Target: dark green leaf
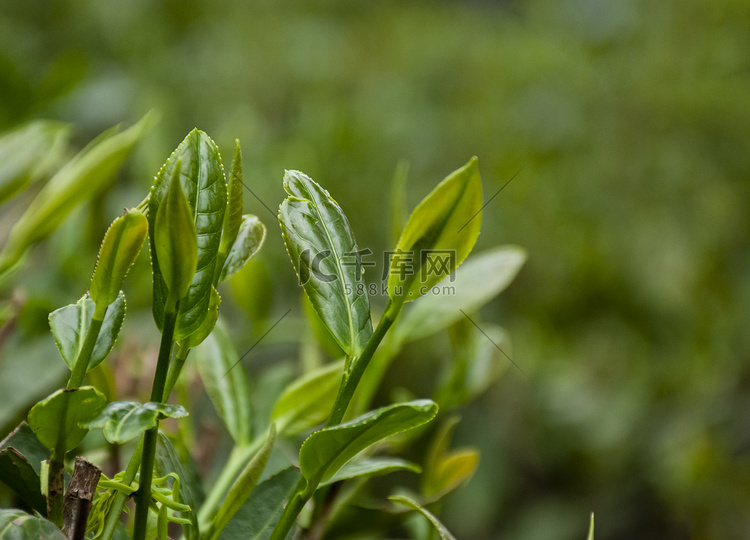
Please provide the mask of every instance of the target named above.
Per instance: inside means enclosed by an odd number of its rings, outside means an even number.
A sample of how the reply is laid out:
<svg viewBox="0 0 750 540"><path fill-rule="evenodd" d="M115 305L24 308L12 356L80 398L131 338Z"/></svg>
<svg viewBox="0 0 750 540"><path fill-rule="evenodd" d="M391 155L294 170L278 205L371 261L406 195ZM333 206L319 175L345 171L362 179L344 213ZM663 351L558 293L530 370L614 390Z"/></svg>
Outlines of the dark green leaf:
<svg viewBox="0 0 750 540"><path fill-rule="evenodd" d="M158 425L158 420L165 417L180 418L187 416L187 412L182 406L151 402L142 404L134 401L122 401L111 403L95 418L85 424L85 428L103 428L104 436L110 443L121 444Z"/></svg>
<svg viewBox="0 0 750 540"><path fill-rule="evenodd" d="M447 327L465 316L460 312L473 313L505 289L514 279L526 259L526 251L516 246L502 246L474 255L455 271L455 281L445 283L454 289L438 295L430 292L404 310L392 331L391 339L398 344L428 336Z"/></svg>
<svg viewBox="0 0 750 540"><path fill-rule="evenodd" d="M440 536L441 540L456 540L455 538L439 520L435 516L420 505L416 501L404 496L390 496L389 500L407 507L420 513L431 522L431 523L437 531Z"/></svg>
<svg viewBox="0 0 750 540"><path fill-rule="evenodd" d="M117 299L124 279L128 271L140 253L148 232L148 222L145 216L136 209L131 209L112 223L107 232L101 245L96 267L90 284L89 293L94 302L102 308L111 304Z"/></svg>
<svg viewBox="0 0 750 540"><path fill-rule="evenodd" d="M185 346L191 348L197 347L198 345L204 341L213 330L218 319L219 305L221 301L221 297L216 289L212 287L211 294L211 300L209 304L208 313L206 317L196 331L189 335L184 341Z"/></svg>
<svg viewBox="0 0 750 540"><path fill-rule="evenodd" d="M238 363L239 359L225 327L220 322L208 337L194 352L200 375L207 392L215 408L227 427L230 434L238 445L249 444L251 436L251 413L250 390L243 366Z"/></svg>
<svg viewBox="0 0 750 540"><path fill-rule="evenodd" d="M55 341L62 357L70 369L74 368L75 362L82 347L95 309L95 302L86 294L75 304L68 305L53 312L49 315L50 327ZM113 347L122 325L126 310L125 296L121 291L116 299L108 308L87 369L88 372L95 367L105 359Z"/></svg>
<svg viewBox="0 0 750 540"><path fill-rule="evenodd" d="M101 412L106 403L106 396L91 386L67 390L59 390L38 403L29 411L27 420L29 425L40 442L48 448L53 449L57 446L59 438L64 437L64 446L66 452L76 447L87 433L89 429L79 426L94 418Z"/></svg>
<svg viewBox="0 0 750 540"><path fill-rule="evenodd" d="M302 474L308 482L308 486L314 486L329 479L347 462L362 450L387 437L416 427L428 422L437 414L438 406L430 400L418 400L406 403L400 403L372 411L349 422L320 430L314 433L305 441L300 450L299 463Z"/></svg>
<svg viewBox="0 0 750 540"><path fill-rule="evenodd" d="M421 473L421 468L416 464L399 458L384 457L380 458L369 458L358 461L351 461L345 465L329 479L319 485L320 488L337 482L357 478L364 478L374 476L380 476L388 474L392 472L405 470L417 473Z"/></svg>
<svg viewBox="0 0 750 540"><path fill-rule="evenodd" d="M236 238L227 256L220 274L219 281L223 281L239 271L245 264L260 248L265 240L266 232L266 228L255 215L244 215Z"/></svg>
<svg viewBox="0 0 750 540"><path fill-rule="evenodd" d="M60 530L51 522L43 518L32 516L20 510L10 509L0 509L0 540L66 540L66 538Z"/></svg>
<svg viewBox="0 0 750 540"><path fill-rule="evenodd" d="M16 492L16 494L32 508L44 515L47 510L46 500L41 493L40 474L41 462L50 458L50 451L40 443L29 426L23 421L7 438L0 443L0 480Z"/></svg>
<svg viewBox="0 0 750 540"><path fill-rule="evenodd" d="M259 484L246 501L230 521L219 536L220 540L267 540L283 509L285 504L292 493L300 477L299 469L293 467L289 467Z"/></svg>
<svg viewBox="0 0 750 540"><path fill-rule="evenodd" d="M279 219L287 251L306 293L317 312L343 350L351 357L358 357L372 334L369 301L361 267L358 263L358 248L348 221L343 211L327 192L311 179L299 171L286 171L284 178L284 187L289 196L282 203L279 210Z"/></svg>
<svg viewBox="0 0 750 540"><path fill-rule="evenodd" d="M91 198L110 182L135 144L151 126L154 119L152 115L146 115L142 120L122 133L109 132L89 145L59 171L45 186L33 200L21 218L16 222L0 255L0 276L15 265L31 245L47 237L77 205Z"/></svg>
<svg viewBox="0 0 750 540"><path fill-rule="evenodd" d="M168 292L154 249L154 228L157 211L165 197L178 161L180 162L180 181L183 192L193 212L195 230L198 241L198 252L197 268L186 297L181 300L175 340L180 341L196 330L206 316L211 297L211 288L214 278L226 204L227 189L218 149L213 141L203 132L194 129L176 149L158 173L149 200L149 231L154 279L154 317L159 328L163 326L165 304Z"/></svg>
<svg viewBox="0 0 750 540"><path fill-rule="evenodd" d="M60 151L69 135L69 129L67 125L61 123L41 120L31 122L2 135L0 139L0 204L17 194L56 165L60 155Z"/></svg>
<svg viewBox="0 0 750 540"><path fill-rule="evenodd" d="M476 158L472 158L465 166L452 173L416 206L405 226L392 257L387 286L389 297L393 300L410 302L424 294L461 264L469 254L478 237L481 223L482 189Z"/></svg>
<svg viewBox="0 0 750 540"><path fill-rule="evenodd" d="M189 505L193 511L189 512L178 512L178 516L190 520L191 526L182 526L186 540L199 540L199 531L196 510L197 508L195 495L188 481L177 452L168 437L159 430L158 435L155 459L155 469L158 475L163 477L171 473L176 473L180 480L179 498L178 502Z"/></svg>

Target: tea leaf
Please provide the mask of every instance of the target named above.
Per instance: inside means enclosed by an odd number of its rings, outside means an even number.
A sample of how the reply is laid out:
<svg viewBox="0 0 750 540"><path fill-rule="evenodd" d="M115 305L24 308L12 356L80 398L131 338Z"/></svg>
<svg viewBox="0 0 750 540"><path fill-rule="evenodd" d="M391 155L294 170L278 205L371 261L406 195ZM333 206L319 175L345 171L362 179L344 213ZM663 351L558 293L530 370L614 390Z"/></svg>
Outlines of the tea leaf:
<svg viewBox="0 0 750 540"><path fill-rule="evenodd" d="M587 538L587 540L594 540L594 514L592 511L590 518L590 524L588 533Z"/></svg>
<svg viewBox="0 0 750 540"><path fill-rule="evenodd" d="M46 515L47 507L45 499L41 494L40 471L41 462L50 458L50 451L40 443L26 422L22 422L7 438L0 443L0 479L33 509Z"/></svg>
<svg viewBox="0 0 750 540"><path fill-rule="evenodd" d="M429 422L437 414L438 406L430 400L417 400L410 402L396 404L372 411L349 422L323 429L312 434L302 445L299 456L299 464L303 477L308 481L308 488L330 479L342 466L362 450L387 437L416 427Z"/></svg>
<svg viewBox="0 0 750 540"><path fill-rule="evenodd" d="M217 412L224 422L230 434L237 445L249 444L251 437L251 414L250 387L243 366L237 364L239 359L224 325L218 324L205 341L195 349L194 353L200 375L207 392Z"/></svg>
<svg viewBox="0 0 750 540"><path fill-rule="evenodd" d="M183 525L183 529L186 540L196 540L200 537L198 526L197 516L195 511L197 507L195 494L191 488L186 475L179 458L178 454L169 438L160 431L158 435L155 459L155 469L158 475L163 477L171 473L176 473L181 480L179 490L179 500L175 501L188 505L194 511L188 512L177 512L178 516L190 521L190 525Z"/></svg>
<svg viewBox="0 0 750 540"><path fill-rule="evenodd" d="M65 536L55 524L43 518L29 515L21 510L9 509L0 509L0 540L66 540Z"/></svg>
<svg viewBox="0 0 750 540"><path fill-rule="evenodd" d="M184 341L185 346L191 348L197 347L201 343L204 341L213 330L218 319L218 315L219 305L221 301L221 297L216 289L212 287L211 292L211 300L208 309L208 314L198 329L187 337Z"/></svg>
<svg viewBox="0 0 750 540"><path fill-rule="evenodd" d="M278 427L278 432L287 435L293 435L313 427L325 421L334 403L337 389L341 382L342 373L345 361L341 360L321 367L303 375L287 386L277 400L271 415L272 420Z"/></svg>
<svg viewBox="0 0 750 540"><path fill-rule="evenodd" d="M165 417L178 418L186 417L188 413L182 406L151 402L143 403L132 401L111 402L97 417L83 424L87 429L96 428L103 428L104 437L112 444L121 444L158 425L158 420Z"/></svg>
<svg viewBox="0 0 750 540"><path fill-rule="evenodd" d="M0 276L15 265L30 246L46 238L65 218L77 205L91 198L110 182L135 144L153 124L153 115L147 114L135 125L119 134L112 130L102 135L85 148L58 172L49 181L33 200L25 212L12 229L5 245L0 253Z"/></svg>
<svg viewBox="0 0 750 540"><path fill-rule="evenodd" d="M243 195L242 166L242 158L239 140L235 140L234 154L232 164L228 185L228 200L223 223L221 241L218 254L217 268L223 272L227 256L235 243L243 218ZM218 281L224 281L220 277Z"/></svg>
<svg viewBox="0 0 750 540"><path fill-rule="evenodd" d="M449 284L453 289L454 294L436 294L429 292L402 312L397 325L393 328L391 338L394 343L400 344L428 336L449 326L456 321L464 317L460 310L470 313L475 311L499 294L513 281L526 259L526 251L516 246L502 246L474 255L455 271L455 280Z"/></svg>
<svg viewBox="0 0 750 540"><path fill-rule="evenodd" d="M428 453L425 473L422 478L422 493L432 500L436 500L468 480L473 474L478 464L479 452L473 449L461 449L448 451L449 446L453 431L459 420L455 415L443 424L437 432L430 446Z"/></svg>
<svg viewBox="0 0 750 540"><path fill-rule="evenodd" d="M179 145L158 173L149 198L149 235L152 259L154 298L153 313L158 327L162 328L168 291L155 250L154 224L158 210L165 198L178 161L181 165L179 178L182 190L190 206L198 242L196 271L187 294L180 302L175 340L179 342L192 333L200 326L206 316L211 299L211 289L214 279L226 204L227 189L218 149L213 141L203 132L194 129Z"/></svg>
<svg viewBox="0 0 750 540"><path fill-rule="evenodd" d="M245 264L261 247L265 239L266 233L266 228L255 215L243 215L240 227L233 244L226 258L220 273L218 281L223 281L239 271Z"/></svg>
<svg viewBox="0 0 750 540"><path fill-rule="evenodd" d="M455 538L439 520L430 512L424 508L415 501L405 496L390 496L388 499L395 503L400 504L418 512L428 519L437 531L441 539L442 540L456 540Z"/></svg>
<svg viewBox="0 0 750 540"><path fill-rule="evenodd" d="M267 540L286 502L291 495L300 477L299 470L295 467L289 467L262 482L255 488L242 506L228 523L219 536L220 540Z"/></svg>
<svg viewBox="0 0 750 540"><path fill-rule="evenodd" d="M196 271L198 259L198 245L193 214L180 184L180 170L181 162L178 160L171 178L169 188L157 211L154 226L154 260L161 273L168 292L165 302L165 311L174 310L177 303L187 294Z"/></svg>
<svg viewBox="0 0 750 540"><path fill-rule="evenodd" d="M62 357L69 368L73 370L75 362L82 347L95 309L95 303L88 295L84 295L76 304L72 304L56 310L49 315L49 323L56 344ZM105 359L113 347L117 338L123 322L126 310L125 296L121 291L116 299L108 308L87 369L89 371L98 365Z"/></svg>
<svg viewBox="0 0 750 540"><path fill-rule="evenodd" d="M39 441L48 448L53 449L57 446L59 438L64 437L64 446L66 452L76 447L87 434L88 429L80 426L96 417L102 410L106 403L106 396L91 386L67 390L59 390L38 403L29 411L27 421Z"/></svg>
<svg viewBox="0 0 750 540"><path fill-rule="evenodd" d="M315 309L343 350L351 357L358 357L372 334L369 301L359 262L358 249L348 221L343 211L327 192L310 178L298 171L286 171L284 178L284 188L289 195L282 203L279 210L279 219L287 251L304 289Z"/></svg>
<svg viewBox="0 0 750 540"><path fill-rule="evenodd" d="M108 306L117 299L124 279L128 271L139 255L148 232L148 222L145 216L136 209L130 209L125 215L118 218L111 224L105 236L100 249L96 267L92 278L89 290L91 298L97 305Z"/></svg>
<svg viewBox="0 0 750 540"><path fill-rule="evenodd" d="M384 457L380 458L371 458L365 459L355 462L350 462L345 465L329 479L319 485L320 488L337 482L351 479L385 475L393 472L406 470L416 473L420 473L422 469L416 464L402 459L390 457Z"/></svg>
<svg viewBox="0 0 750 540"><path fill-rule="evenodd" d="M61 150L69 136L69 129L67 125L56 122L40 120L31 122L4 134L0 138L0 204L11 198L42 176L55 165L60 157Z"/></svg>
<svg viewBox="0 0 750 540"><path fill-rule="evenodd" d="M482 189L476 158L472 158L465 166L452 173L418 204L407 221L392 257L387 285L389 297L393 300L409 302L424 294L463 262L470 252L478 237L481 223Z"/></svg>

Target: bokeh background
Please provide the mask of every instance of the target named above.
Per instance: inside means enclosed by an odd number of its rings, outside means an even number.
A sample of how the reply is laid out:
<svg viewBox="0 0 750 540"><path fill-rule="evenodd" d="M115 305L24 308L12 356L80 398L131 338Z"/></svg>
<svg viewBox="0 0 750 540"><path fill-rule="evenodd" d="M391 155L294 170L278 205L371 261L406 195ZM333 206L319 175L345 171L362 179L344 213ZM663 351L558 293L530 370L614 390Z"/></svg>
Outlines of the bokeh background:
<svg viewBox="0 0 750 540"><path fill-rule="evenodd" d="M300 317L299 291L271 212L283 198L282 170L301 169L327 187L348 214L359 243L379 254L393 244L389 217L391 180L399 162L408 162L407 200L410 208L447 174L477 154L487 201L517 172L517 176L486 206L478 249L511 243L527 249L529 260L508 290L482 310L482 320L508 328L518 369L510 367L497 385L466 411L455 438L483 452L474 480L450 496L443 508L444 521L459 539L543 540L584 538L589 512L596 512L596 539L741 539L750 536L750 4L745 0L582 0L310 2L37 0L0 3L0 132L37 117L69 122L79 147L113 124L133 122L154 108L162 119L132 155L113 188L75 211L49 241L35 249L24 271L2 286L3 310L15 309L14 341L2 351L0 424L11 427L20 409L45 395L62 373L46 324L47 312L77 300L90 275L101 236L114 216L143 199L159 166L192 127L203 129L220 145L227 166L235 137L242 143L247 207L269 226L269 237L243 291L227 307L241 349L291 306ZM149 314L148 258L144 254L126 292L133 317L126 322L133 341L157 339ZM443 348L428 340L409 345L395 369L414 378L427 377ZM290 353L282 335L270 338L251 360L263 366ZM1 207L4 236L17 208ZM253 297L242 310L242 294Z"/></svg>

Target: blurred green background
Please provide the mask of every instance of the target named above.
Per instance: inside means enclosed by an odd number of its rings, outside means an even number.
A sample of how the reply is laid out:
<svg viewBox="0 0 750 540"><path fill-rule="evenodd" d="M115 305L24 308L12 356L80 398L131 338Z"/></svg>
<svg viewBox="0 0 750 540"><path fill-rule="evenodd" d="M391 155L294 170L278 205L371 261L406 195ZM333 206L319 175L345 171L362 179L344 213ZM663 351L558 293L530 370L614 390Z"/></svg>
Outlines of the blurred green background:
<svg viewBox="0 0 750 540"><path fill-rule="evenodd" d="M192 127L199 127L217 140L227 166L235 137L241 140L245 168L246 210L257 214L270 229L261 260L253 267L256 301L250 308L269 317L238 338L246 345L290 307L300 315L299 292L272 214L283 197L282 170L301 169L325 186L347 212L360 244L380 253L392 245L389 216L390 182L399 160L409 161L407 196L410 208L448 173L478 155L487 201L519 170L517 177L486 207L478 250L509 242L527 248L530 259L508 291L482 310L482 320L506 326L513 339L513 358L524 372L511 367L496 387L470 407L458 429L456 442L481 448L482 458L476 477L446 501L443 519L458 538L536 540L584 538L589 511L596 512L596 539L741 539L750 531L750 133L750 3L745 0L581 0L322 2L33 0L0 4L0 132L37 117L70 122L79 147L116 122L131 123L153 108L162 119L128 161L114 188L72 215L1 293L19 306L20 340L46 332L46 312L77 300L92 271L100 238L114 216L143 199L159 166ZM440 344L424 340L408 346L394 370L419 379L442 353ZM3 427L24 397L10 383L24 378L23 367L11 367L4 351ZM144 255L126 292L133 313L149 303L148 257ZM146 308L125 327L146 341L157 339ZM253 362L267 363L290 352L269 346ZM252 324L244 311L229 305L237 329ZM6 204L0 222L5 232L19 212Z"/></svg>

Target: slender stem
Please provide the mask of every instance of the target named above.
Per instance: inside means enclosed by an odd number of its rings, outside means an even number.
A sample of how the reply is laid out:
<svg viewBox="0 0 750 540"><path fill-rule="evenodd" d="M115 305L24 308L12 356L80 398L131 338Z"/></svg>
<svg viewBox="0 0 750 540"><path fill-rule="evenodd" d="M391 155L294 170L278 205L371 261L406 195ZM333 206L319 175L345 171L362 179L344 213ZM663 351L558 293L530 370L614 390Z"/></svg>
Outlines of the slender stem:
<svg viewBox="0 0 750 540"><path fill-rule="evenodd" d="M114 497L111 507L107 516L101 540L112 540L116 526L120 521L120 517L125 504L130 495L117 491ZM126 485L131 485L135 478L140 466L143 453L144 439L141 438L131 458L125 471L122 483Z"/></svg>
<svg viewBox="0 0 750 540"><path fill-rule="evenodd" d="M315 490L306 489L307 483L304 478L300 478L294 494L285 507L268 540L284 540L294 524L298 515Z"/></svg>
<svg viewBox="0 0 750 540"><path fill-rule="evenodd" d="M368 364L380 343L400 312L403 302L394 303L389 299L386 309L373 334L367 343L360 357L355 359L348 373L344 374L341 386L330 415L325 425L327 427L338 425L342 420L358 384Z"/></svg>
<svg viewBox="0 0 750 540"><path fill-rule="evenodd" d="M76 359L67 387L67 389L71 389L80 387L87 371L91 356L97 341L107 309L106 305L102 310L98 305L93 315L82 347Z"/></svg>
<svg viewBox="0 0 750 540"><path fill-rule="evenodd" d="M158 431L158 420L157 426L145 432L143 439L143 447L139 488L135 498L136 504L136 510L134 524L133 540L145 540L146 531L151 493L151 486L153 475L153 469ZM152 388L151 401L161 402L164 392L174 339L174 333L178 310L178 304L172 310L165 312L162 334L155 375Z"/></svg>

